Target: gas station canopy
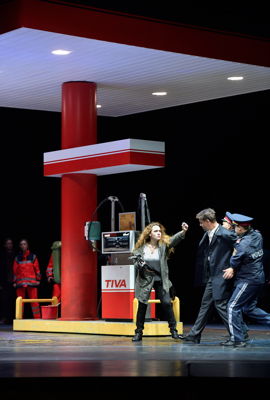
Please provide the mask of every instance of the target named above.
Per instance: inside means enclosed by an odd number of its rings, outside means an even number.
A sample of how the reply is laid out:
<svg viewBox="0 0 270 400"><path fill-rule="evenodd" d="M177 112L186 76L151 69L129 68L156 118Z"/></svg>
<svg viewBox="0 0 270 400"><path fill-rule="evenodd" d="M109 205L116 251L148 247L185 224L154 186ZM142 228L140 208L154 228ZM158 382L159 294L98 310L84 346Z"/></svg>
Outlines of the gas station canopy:
<svg viewBox="0 0 270 400"><path fill-rule="evenodd" d="M57 2L47 2L36 0L13 0L0 6L0 12L2 16L0 43L1 54L0 63L0 106L7 107L61 112L61 86L64 81L91 81L97 83L97 113L101 116L120 116L254 92L270 89L270 77L269 42L263 39L184 26L179 24L116 13L100 11L83 6L78 7ZM66 54L53 54L58 50L66 51Z"/></svg>

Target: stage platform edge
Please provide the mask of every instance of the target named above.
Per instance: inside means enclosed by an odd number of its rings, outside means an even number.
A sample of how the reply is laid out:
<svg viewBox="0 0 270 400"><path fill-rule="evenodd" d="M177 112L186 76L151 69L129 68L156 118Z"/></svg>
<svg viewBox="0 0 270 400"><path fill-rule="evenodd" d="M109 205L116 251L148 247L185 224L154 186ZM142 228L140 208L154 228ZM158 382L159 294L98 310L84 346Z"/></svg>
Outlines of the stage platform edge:
<svg viewBox="0 0 270 400"><path fill-rule="evenodd" d="M120 322L100 320L90 321L66 321L60 320L30 319L15 319L13 322L13 331L45 332L72 333L104 335L133 336L136 328L135 324L132 322ZM149 322L145 322L144 336L170 336L168 325L167 321L153 321ZM179 334L183 333L183 322L177 322L177 329Z"/></svg>

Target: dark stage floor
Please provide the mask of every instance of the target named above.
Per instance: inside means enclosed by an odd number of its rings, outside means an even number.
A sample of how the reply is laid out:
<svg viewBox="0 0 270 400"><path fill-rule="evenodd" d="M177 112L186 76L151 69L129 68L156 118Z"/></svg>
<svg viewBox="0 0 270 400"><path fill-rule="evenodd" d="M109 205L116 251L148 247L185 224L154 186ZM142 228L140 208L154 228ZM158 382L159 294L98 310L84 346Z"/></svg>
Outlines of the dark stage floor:
<svg viewBox="0 0 270 400"><path fill-rule="evenodd" d="M160 391L167 390L167 397L176 392L184 399L202 398L204 394L209 399L219 399L228 396L233 399L236 391L241 390L247 399L248 395L254 398L262 390L270 388L270 331L266 327L250 326L250 342L246 348L226 348L219 345L226 332L221 325L211 325L206 328L200 345L186 344L168 337L145 337L142 342L133 344L130 337L108 336L77 334L14 332L11 326L0 326L0 393L6 393L5 399L15 399L18 393L25 398L37 392L39 399L59 399L59 395L71 394L80 396L86 393L98 395L105 394L120 399L141 393L159 395ZM185 332L189 331L189 326L185 326ZM214 384L216 388L214 393L212 390Z"/></svg>

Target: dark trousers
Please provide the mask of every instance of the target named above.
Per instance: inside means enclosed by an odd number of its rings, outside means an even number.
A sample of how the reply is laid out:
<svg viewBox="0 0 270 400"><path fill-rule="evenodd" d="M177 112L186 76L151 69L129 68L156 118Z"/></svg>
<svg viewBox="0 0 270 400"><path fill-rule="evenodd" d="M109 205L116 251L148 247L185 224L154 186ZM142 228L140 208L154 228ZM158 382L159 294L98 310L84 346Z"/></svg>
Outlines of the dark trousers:
<svg viewBox="0 0 270 400"><path fill-rule="evenodd" d="M227 299L223 300L214 300L213 297L212 283L211 278L209 278L205 288L200 308L199 313L195 322L189 333L190 336L201 336L201 334L206 325L210 315L212 314L214 308L216 309L224 324L229 333L230 333L227 314L227 305L228 301Z"/></svg>
<svg viewBox="0 0 270 400"><path fill-rule="evenodd" d="M261 309L257 307L257 297L261 290L261 285L253 285L247 282L240 281L236 285L234 289L233 293L228 303L228 319L231 336L233 341L244 341L244 333L242 328L243 324L243 320L242 313L258 323L263 324L270 326L270 314Z"/></svg>
<svg viewBox="0 0 270 400"><path fill-rule="evenodd" d="M170 329L175 329L176 327L176 322L171 303L171 298L169 294L164 291L162 287L162 283L158 281L159 282L155 282L153 286L155 290L156 296L160 301ZM145 316L146 314L147 304L140 302L139 303L138 311L137 313L136 324L137 328L136 330L137 332L141 332L144 328Z"/></svg>

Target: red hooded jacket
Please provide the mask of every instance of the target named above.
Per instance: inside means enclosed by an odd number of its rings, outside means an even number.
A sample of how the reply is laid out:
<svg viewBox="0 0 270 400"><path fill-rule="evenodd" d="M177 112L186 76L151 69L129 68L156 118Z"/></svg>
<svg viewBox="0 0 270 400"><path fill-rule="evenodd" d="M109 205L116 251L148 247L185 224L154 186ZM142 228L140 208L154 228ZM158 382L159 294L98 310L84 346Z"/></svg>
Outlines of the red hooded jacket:
<svg viewBox="0 0 270 400"><path fill-rule="evenodd" d="M37 259L36 255L27 250L25 253L19 253L19 255L15 257L14 264L13 263L14 282L17 287L38 286L40 283L41 277L38 259Z"/></svg>

